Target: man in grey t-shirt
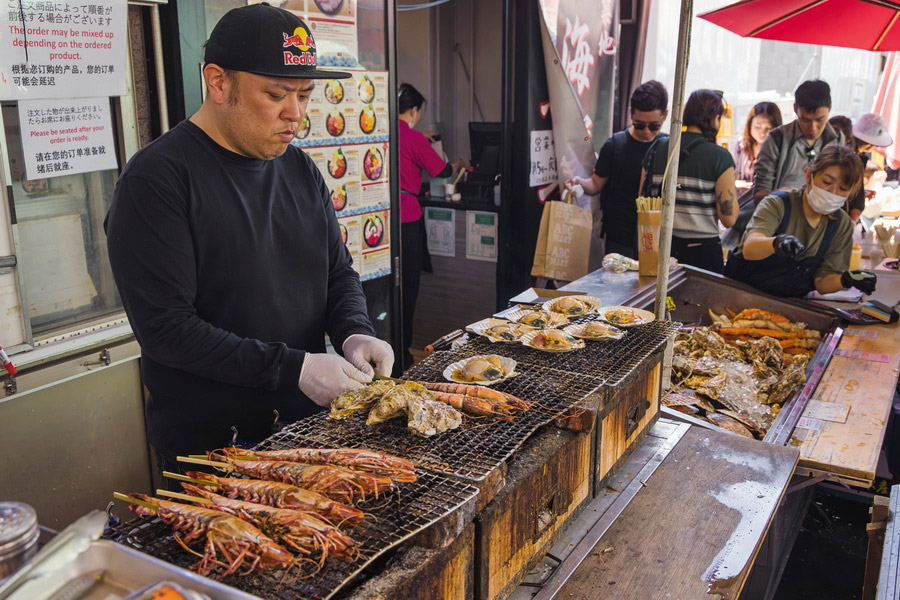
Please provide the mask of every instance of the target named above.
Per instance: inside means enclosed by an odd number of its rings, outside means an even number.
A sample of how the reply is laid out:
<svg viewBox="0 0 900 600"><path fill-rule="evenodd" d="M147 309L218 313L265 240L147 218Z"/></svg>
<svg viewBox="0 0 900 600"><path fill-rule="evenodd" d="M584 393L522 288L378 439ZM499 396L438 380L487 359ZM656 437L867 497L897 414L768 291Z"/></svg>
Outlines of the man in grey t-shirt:
<svg viewBox="0 0 900 600"><path fill-rule="evenodd" d="M829 85L823 80L810 80L802 83L795 92L794 109L797 117L795 121L774 129L762 144L755 170L753 186L753 199L756 204L773 191L798 189L803 186L806 176L806 169L814 157L826 146L833 143L843 143L842 136L827 123L832 105Z"/></svg>

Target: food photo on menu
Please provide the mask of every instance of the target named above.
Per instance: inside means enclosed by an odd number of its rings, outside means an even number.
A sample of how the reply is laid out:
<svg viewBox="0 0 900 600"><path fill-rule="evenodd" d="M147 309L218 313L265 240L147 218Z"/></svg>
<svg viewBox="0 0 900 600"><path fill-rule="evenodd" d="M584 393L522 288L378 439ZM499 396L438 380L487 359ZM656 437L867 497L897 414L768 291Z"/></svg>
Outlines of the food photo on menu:
<svg viewBox="0 0 900 600"><path fill-rule="evenodd" d="M372 147L366 151L363 162L364 172L367 178L373 181L381 178L383 171L383 155L380 149L376 147Z"/></svg>

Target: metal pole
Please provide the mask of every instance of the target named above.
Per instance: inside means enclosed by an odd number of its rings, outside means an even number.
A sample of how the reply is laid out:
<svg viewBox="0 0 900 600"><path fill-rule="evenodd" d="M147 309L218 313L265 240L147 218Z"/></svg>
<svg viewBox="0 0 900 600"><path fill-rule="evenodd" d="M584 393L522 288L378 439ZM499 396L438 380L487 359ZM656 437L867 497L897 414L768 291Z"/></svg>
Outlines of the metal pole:
<svg viewBox="0 0 900 600"><path fill-rule="evenodd" d="M163 63L163 57L162 40L160 18L158 5L154 4L151 8L151 29L155 69L159 116L161 133L166 133L169 129L169 121L165 75Z"/></svg>
<svg viewBox="0 0 900 600"><path fill-rule="evenodd" d="M669 160L671 164L668 168L669 175L664 182L659 251L659 264L658 269L655 308L657 318L661 320L666 317L666 303L669 274L669 261L671 250L671 243L679 163L683 105L684 101L684 88L690 48L691 22L693 15L693 0L682 0L678 38L669 145Z"/></svg>

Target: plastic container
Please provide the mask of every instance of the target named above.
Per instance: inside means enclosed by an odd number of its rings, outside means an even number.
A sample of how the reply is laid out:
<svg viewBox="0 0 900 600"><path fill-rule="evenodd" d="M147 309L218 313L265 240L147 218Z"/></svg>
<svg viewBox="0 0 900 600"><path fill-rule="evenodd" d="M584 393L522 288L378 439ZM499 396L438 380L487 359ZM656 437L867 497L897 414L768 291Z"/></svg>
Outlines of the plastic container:
<svg viewBox="0 0 900 600"><path fill-rule="evenodd" d="M859 243L855 243L852 250L849 265L850 271L859 269L860 267L862 255L862 250Z"/></svg>
<svg viewBox="0 0 900 600"><path fill-rule="evenodd" d="M13 574L17 569L23 565L36 553L39 531L36 513L32 507L26 504L18 502L0 502L0 581Z"/></svg>

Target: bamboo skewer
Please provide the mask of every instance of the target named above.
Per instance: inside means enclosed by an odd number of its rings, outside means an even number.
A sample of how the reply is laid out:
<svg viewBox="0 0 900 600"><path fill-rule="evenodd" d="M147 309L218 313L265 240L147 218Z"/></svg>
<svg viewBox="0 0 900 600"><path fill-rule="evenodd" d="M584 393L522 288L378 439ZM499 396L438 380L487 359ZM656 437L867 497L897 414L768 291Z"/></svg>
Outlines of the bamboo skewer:
<svg viewBox="0 0 900 600"><path fill-rule="evenodd" d="M234 470L234 466L229 463L222 462L205 459L194 458L189 456L177 456L177 461L186 463L197 464L207 466L212 466L220 469L224 469L230 471Z"/></svg>
<svg viewBox="0 0 900 600"><path fill-rule="evenodd" d="M200 485L208 486L218 488L222 486L216 482L191 478L180 474L174 473L167 471L163 471L163 476L180 481L183 481Z"/></svg>
<svg viewBox="0 0 900 600"><path fill-rule="evenodd" d="M150 503L137 499L133 498L129 496L118 492L113 493L114 498L125 502L142 506L156 511L157 507Z"/></svg>
<svg viewBox="0 0 900 600"><path fill-rule="evenodd" d="M211 500L200 497L161 489L157 489L156 493L158 496L162 496L186 501L199 504L203 506L208 506L211 504Z"/></svg>

